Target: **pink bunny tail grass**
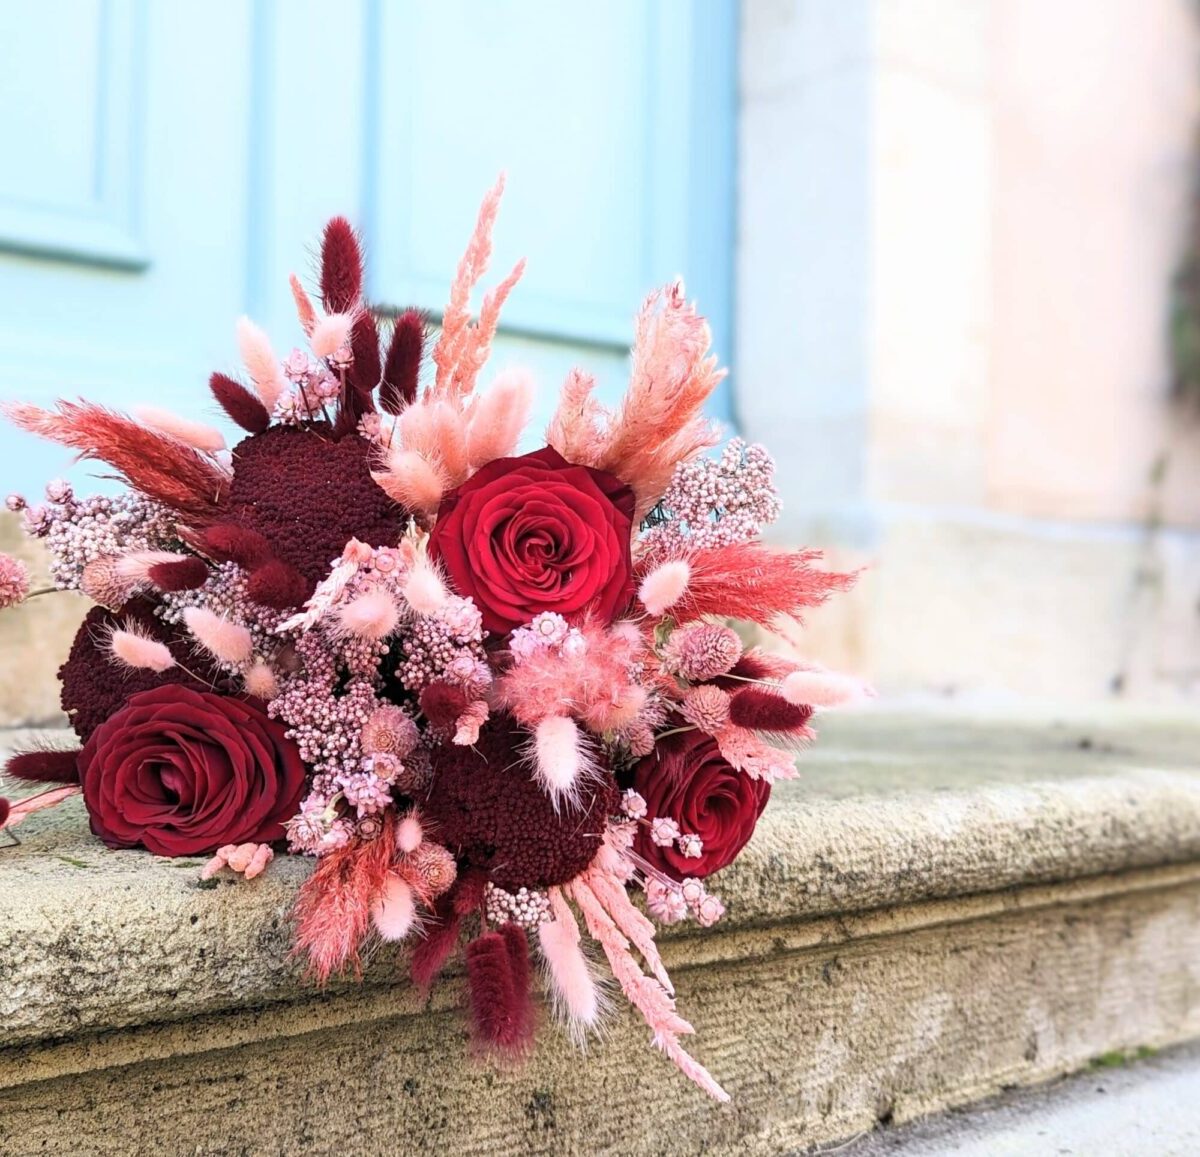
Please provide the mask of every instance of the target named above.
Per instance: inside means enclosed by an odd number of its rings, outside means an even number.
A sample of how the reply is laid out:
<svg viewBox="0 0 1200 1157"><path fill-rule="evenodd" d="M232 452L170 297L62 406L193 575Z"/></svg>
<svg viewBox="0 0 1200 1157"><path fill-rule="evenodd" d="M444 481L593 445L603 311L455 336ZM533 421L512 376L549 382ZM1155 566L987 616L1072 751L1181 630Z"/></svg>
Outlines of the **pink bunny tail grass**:
<svg viewBox="0 0 1200 1157"><path fill-rule="evenodd" d="M264 331L247 317L243 317L237 322L236 335L242 360L260 398L268 413L272 413L279 399L290 388L268 337Z"/></svg>
<svg viewBox="0 0 1200 1157"><path fill-rule="evenodd" d="M121 473L132 488L185 515L193 525L203 525L214 520L222 497L228 486L228 476L206 456L172 438L153 431L124 416L92 403L59 401L56 412L25 404L8 404L1 410L19 428L78 451L83 457L104 461Z"/></svg>
<svg viewBox="0 0 1200 1157"><path fill-rule="evenodd" d="M394 632L399 621L400 613L395 601L387 591L377 588L365 592L337 609L336 616L339 629L349 635L365 639L381 640Z"/></svg>
<svg viewBox="0 0 1200 1157"><path fill-rule="evenodd" d="M82 792L81 787L74 785L65 785L16 801L3 801L7 806L8 810L2 826L9 829L16 828L33 814L57 806Z"/></svg>
<svg viewBox="0 0 1200 1157"><path fill-rule="evenodd" d="M333 313L320 318L316 323L309 337L312 350L318 358L325 359L333 355L339 348L348 343L355 316L347 313Z"/></svg>
<svg viewBox="0 0 1200 1157"><path fill-rule="evenodd" d="M364 267L361 245L354 229L346 218L337 215L326 224L323 234L321 254L320 286L325 309L330 312L343 312L352 310L359 302L362 294Z"/></svg>
<svg viewBox="0 0 1200 1157"><path fill-rule="evenodd" d="M390 454L384 469L372 472L373 479L394 501L416 514L429 518L435 515L447 488L446 480L441 470L422 455L414 451L398 450Z"/></svg>
<svg viewBox="0 0 1200 1157"><path fill-rule="evenodd" d="M397 942L404 939L413 930L417 921L416 902L413 890L406 880L395 873L390 873L385 880L379 893L371 906L371 919L376 932L387 942Z"/></svg>
<svg viewBox="0 0 1200 1157"><path fill-rule="evenodd" d="M648 612L657 619L678 602L686 592L691 575L691 569L686 559L672 559L658 566L646 575L639 586L639 597Z"/></svg>
<svg viewBox="0 0 1200 1157"><path fill-rule="evenodd" d="M608 411L592 395L596 383L592 376L579 369L572 369L562 387L558 405L546 431L547 444L558 451L570 462L591 467L597 466L606 451L608 436L607 431Z"/></svg>
<svg viewBox="0 0 1200 1157"><path fill-rule="evenodd" d="M213 454L227 448L224 436L217 430L207 424L186 419L160 407L152 406L138 406L133 408L133 416L144 425L172 437L204 453Z"/></svg>
<svg viewBox="0 0 1200 1157"><path fill-rule="evenodd" d="M317 320L316 311L308 294L297 276L293 273L289 277L289 282L296 309L298 320L306 336L311 335Z"/></svg>
<svg viewBox="0 0 1200 1157"><path fill-rule="evenodd" d="M234 423L251 434L263 433L270 426L271 414L262 401L243 385L227 375L213 372L209 381L209 388L219 406Z"/></svg>
<svg viewBox="0 0 1200 1157"><path fill-rule="evenodd" d="M201 607L187 607L183 613L183 619L188 631L198 643L223 663L236 666L250 661L253 653L253 642L249 630Z"/></svg>
<svg viewBox="0 0 1200 1157"><path fill-rule="evenodd" d="M113 661L134 669L142 669L160 673L175 667L176 661L166 645L148 636L142 627L130 621L122 628L113 628L108 632L107 649Z"/></svg>
<svg viewBox="0 0 1200 1157"><path fill-rule="evenodd" d="M380 894L391 871L395 852L393 825L385 812L384 828L379 837L369 841L355 840L322 856L311 876L302 884L293 907L293 916L296 926L295 953L307 957L311 974L323 985L332 975L349 969L361 976L361 947L372 926L371 907Z"/></svg>
<svg viewBox="0 0 1200 1157"><path fill-rule="evenodd" d="M78 784L79 776L77 762L79 750L68 751L46 749L17 753L9 757L3 766L4 776L26 783Z"/></svg>
<svg viewBox="0 0 1200 1157"><path fill-rule="evenodd" d="M398 822L396 829L396 845L398 850L406 854L410 854L416 851L424 841L424 833L422 825L416 812L410 812Z"/></svg>
<svg viewBox="0 0 1200 1157"><path fill-rule="evenodd" d="M457 947L462 919L455 909L453 892L447 892L434 905L432 916L424 923L424 936L414 947L410 963L410 974L413 984L421 991L427 993L433 982L441 972Z"/></svg>
<svg viewBox="0 0 1200 1157"><path fill-rule="evenodd" d="M854 677L818 668L793 671L784 677L780 684L780 694L790 703L818 708L833 708L861 702L874 696L874 691L868 684Z"/></svg>
<svg viewBox="0 0 1200 1157"><path fill-rule="evenodd" d="M605 1001L591 965L581 948L581 938L577 922L560 889L551 888L550 899L554 919L538 926L538 940L555 1017L565 1026L576 1047L583 1045L588 1033L598 1030L605 1008Z"/></svg>
<svg viewBox="0 0 1200 1157"><path fill-rule="evenodd" d="M164 561L155 563L148 568L147 575L149 582L163 592L174 593L197 589L205 584L209 576L209 568L204 560L194 556L181 556L178 561Z"/></svg>
<svg viewBox="0 0 1200 1157"><path fill-rule="evenodd" d="M251 664L244 674L243 681L246 693L251 696L268 702L276 698L279 692L278 678L270 666L262 662Z"/></svg>
<svg viewBox="0 0 1200 1157"><path fill-rule="evenodd" d="M565 803L569 806L578 807L582 784L595 775L596 767L586 739L573 718L554 714L542 720L536 726L532 747L533 751L535 776L557 810Z"/></svg>
<svg viewBox="0 0 1200 1157"><path fill-rule="evenodd" d="M502 173L493 188L487 193L481 205L474 230L458 266L451 286L450 299L443 313L441 334L431 356L437 369L433 392L440 394L450 393L454 387L455 373L464 354L468 353L471 340L469 302L470 293L486 271L492 252L491 236L503 192L505 180Z"/></svg>
<svg viewBox="0 0 1200 1157"><path fill-rule="evenodd" d="M629 950L629 943L590 886L584 874L565 887L583 912L590 936L600 943L614 975L626 996L642 1015L652 1032L655 1045L665 1052L681 1071L717 1100L729 1100L728 1096L707 1071L678 1044L678 1036L693 1032L692 1026L676 1013L673 999L661 983L643 974Z"/></svg>
<svg viewBox="0 0 1200 1157"><path fill-rule="evenodd" d="M774 551L758 543L740 543L692 552L686 556L691 572L686 591L673 608L680 620L714 616L744 620L769 628L779 615L799 619L804 609L820 605L833 593L848 590L856 580L857 574L818 570L813 564L821 559L821 552L812 550ZM662 559L647 559L637 569L643 576Z"/></svg>
<svg viewBox="0 0 1200 1157"><path fill-rule="evenodd" d="M480 397L470 413L467 431L467 454L471 469L476 470L490 462L513 454L530 413L534 392L532 379L527 372L520 370L503 371L484 395Z"/></svg>
<svg viewBox="0 0 1200 1157"><path fill-rule="evenodd" d="M388 414L397 415L416 399L427 330L427 317L421 310L408 309L397 318L394 324L384 364L379 406Z"/></svg>
<svg viewBox="0 0 1200 1157"><path fill-rule="evenodd" d="M405 581L402 591L403 596L413 611L422 616L435 614L445 603L449 596L447 588L436 567L427 555L423 554L418 557Z"/></svg>

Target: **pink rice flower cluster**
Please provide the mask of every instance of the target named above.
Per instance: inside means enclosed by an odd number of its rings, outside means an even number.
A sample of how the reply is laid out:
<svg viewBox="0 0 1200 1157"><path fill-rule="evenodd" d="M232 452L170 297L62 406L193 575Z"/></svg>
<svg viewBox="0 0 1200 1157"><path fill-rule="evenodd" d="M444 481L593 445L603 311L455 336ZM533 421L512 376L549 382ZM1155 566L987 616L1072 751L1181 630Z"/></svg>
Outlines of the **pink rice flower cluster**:
<svg viewBox="0 0 1200 1157"><path fill-rule="evenodd" d="M18 496L11 496L7 505L20 504L26 533L43 541L50 554L50 572L55 588L61 590L78 589L86 566L101 559L115 557L137 551L173 550L179 543L175 515L165 507L136 493L78 499L69 483L55 480L46 486L46 502L31 505Z"/></svg>
<svg viewBox="0 0 1200 1157"><path fill-rule="evenodd" d="M452 667L460 671L464 662L469 663L474 671L480 670L478 663L487 663L483 643L486 636L478 609L468 597L452 596L433 614L415 617L402 640L402 657L396 671L397 678L411 691L420 691L435 681L443 678Z"/></svg>
<svg viewBox="0 0 1200 1157"><path fill-rule="evenodd" d="M782 507L773 483L775 461L764 447L736 438L728 442L719 458L696 458L678 465L660 504L667 516L646 532L645 544L656 549L714 547L753 541L763 528L777 519Z"/></svg>
<svg viewBox="0 0 1200 1157"><path fill-rule="evenodd" d="M665 924L677 923L691 914L704 928L713 925L725 914L726 909L720 898L709 892L701 880L694 878L687 878L680 882L657 877L646 880L645 889L648 909L654 918Z"/></svg>
<svg viewBox="0 0 1200 1157"><path fill-rule="evenodd" d="M15 606L24 601L29 592L30 582L28 569L23 562L4 553L0 553L0 610Z"/></svg>

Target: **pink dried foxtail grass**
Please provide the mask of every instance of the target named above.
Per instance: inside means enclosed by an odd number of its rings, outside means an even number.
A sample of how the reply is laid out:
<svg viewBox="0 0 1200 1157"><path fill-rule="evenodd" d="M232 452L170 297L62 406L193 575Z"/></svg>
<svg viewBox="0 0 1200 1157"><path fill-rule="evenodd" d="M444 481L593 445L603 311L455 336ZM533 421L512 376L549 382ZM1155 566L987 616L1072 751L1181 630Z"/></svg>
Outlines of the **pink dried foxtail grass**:
<svg viewBox="0 0 1200 1157"><path fill-rule="evenodd" d="M520 261L503 281L485 297L477 326L471 326L469 300L471 292L487 270L492 254L492 233L504 187L503 173L485 197L480 209L473 234L459 263L451 289L450 298L442 316L442 332L432 354L436 369L433 394L463 396L472 391L478 371L486 360L497 328L500 310L524 270L524 262Z"/></svg>
<svg viewBox="0 0 1200 1157"><path fill-rule="evenodd" d="M331 851L318 860L316 869L300 888L293 910L296 927L296 952L307 956L311 972L323 985L333 973L349 968L361 976L361 945L372 928L372 907L380 895L391 870L395 856L394 825L390 818L385 818L383 832L371 841L352 840L349 844Z"/></svg>
<svg viewBox="0 0 1200 1157"><path fill-rule="evenodd" d="M293 273L289 276L289 281L298 319L306 336L311 335L317 321L316 311L309 296L297 276Z"/></svg>
<svg viewBox="0 0 1200 1157"><path fill-rule="evenodd" d="M194 525L204 525L216 519L220 502L228 486L228 477L209 457L167 435L148 429L127 417L92 403L60 401L55 412L19 402L3 406L3 413L19 428L78 451L83 457L104 461L121 473L131 487L184 515Z"/></svg>
<svg viewBox="0 0 1200 1157"><path fill-rule="evenodd" d="M572 463L593 467L597 466L604 454L607 443L607 410L592 395L596 383L592 376L577 368L571 370L561 390L558 405L547 429L546 442Z"/></svg>
<svg viewBox="0 0 1200 1157"><path fill-rule="evenodd" d="M678 1037L693 1032L692 1026L676 1013L673 999L660 982L643 974L630 951L630 944L590 884L586 874L566 886L583 913L590 935L600 943L614 975L626 996L642 1015L652 1032L655 1045L663 1051L684 1074L718 1101L729 1101L729 1096L704 1068L681 1047Z"/></svg>

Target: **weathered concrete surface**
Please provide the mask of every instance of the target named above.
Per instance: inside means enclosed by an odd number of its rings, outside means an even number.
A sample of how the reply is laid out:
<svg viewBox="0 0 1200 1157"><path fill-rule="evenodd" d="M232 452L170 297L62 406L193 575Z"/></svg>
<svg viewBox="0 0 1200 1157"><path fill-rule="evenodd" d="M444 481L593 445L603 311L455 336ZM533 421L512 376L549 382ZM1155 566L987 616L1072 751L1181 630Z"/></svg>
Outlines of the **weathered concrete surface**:
<svg viewBox="0 0 1200 1157"><path fill-rule="evenodd" d="M363 986L314 995L287 961L286 906L306 866L285 858L259 882L198 888L198 864L106 851L80 831L79 814L58 816L0 859L0 1152L382 1152L402 1142L433 1151L505 1153L776 1153L851 1135L881 1120L900 1121L1073 1070L1111 1049L1166 1045L1200 1033L1200 730L1168 715L1039 725L883 716L831 723L801 782L782 790L742 863L719 883L732 915L714 932L666 939L683 1012L697 1025L696 1051L735 1095L733 1107L709 1106L646 1047L644 1029L619 1014L609 1043L579 1058L548 1025L536 1059L515 1074L462 1063L464 1036L453 982L421 1013L392 956L378 952Z"/></svg>
<svg viewBox="0 0 1200 1157"><path fill-rule="evenodd" d="M1194 1157L1200 1150L1200 1047L1192 1044L1147 1057L1125 1057L1114 1053L1098 1059L1084 1073L1035 1089L1009 1092L980 1105L895 1129L881 1130L839 1151L846 1157L1028 1157L1094 1157L1097 1153L1109 1157Z"/></svg>

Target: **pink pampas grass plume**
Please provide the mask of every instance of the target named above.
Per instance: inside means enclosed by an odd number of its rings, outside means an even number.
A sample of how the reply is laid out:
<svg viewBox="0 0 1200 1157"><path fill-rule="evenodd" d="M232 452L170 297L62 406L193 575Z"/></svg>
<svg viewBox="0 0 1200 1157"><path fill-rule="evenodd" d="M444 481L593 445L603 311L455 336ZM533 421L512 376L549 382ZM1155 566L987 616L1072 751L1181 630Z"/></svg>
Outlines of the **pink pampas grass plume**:
<svg viewBox="0 0 1200 1157"><path fill-rule="evenodd" d="M289 276L289 282L299 322L305 334L310 336L316 324L316 312L309 295L297 277L294 273Z"/></svg>
<svg viewBox="0 0 1200 1157"><path fill-rule="evenodd" d="M538 942L545 965L545 972L555 1015L565 1025L576 1046L581 1045L588 1032L597 1029L605 1005L591 965L581 947L581 937L576 919L559 888L552 888L549 893L553 919L538 926Z"/></svg>
<svg viewBox="0 0 1200 1157"><path fill-rule="evenodd" d="M691 574L691 568L685 559L672 559L660 565L646 575L639 586L639 598L652 616L659 617L676 604L685 594Z"/></svg>
<svg viewBox="0 0 1200 1157"><path fill-rule="evenodd" d="M523 275L526 263L523 257L514 266L505 279L485 295L477 323L466 332L466 340L454 377L454 389L461 397L470 394L474 388L478 373L490 355L492 343L497 332L501 310L512 290Z"/></svg>
<svg viewBox="0 0 1200 1157"><path fill-rule="evenodd" d="M270 666L263 662L258 662L251 665L246 671L243 677L244 686L247 694L268 702L276 697L279 692L278 679Z"/></svg>
<svg viewBox="0 0 1200 1157"><path fill-rule="evenodd" d="M421 554L413 565L403 587L403 597L417 614L427 616L436 613L445 603L448 597L448 591L436 568L427 555Z"/></svg>
<svg viewBox="0 0 1200 1157"><path fill-rule="evenodd" d="M290 388L268 337L264 331L247 317L243 317L237 322L236 335L242 360L267 411L273 412L279 399Z"/></svg>
<svg viewBox="0 0 1200 1157"><path fill-rule="evenodd" d="M21 604L29 594L30 578L26 565L21 561L5 553L0 553L0 611Z"/></svg>
<svg viewBox="0 0 1200 1157"><path fill-rule="evenodd" d="M487 392L480 397L471 411L467 431L467 452L471 468L476 469L499 458L510 456L514 451L530 413L534 392L532 378L524 370L509 370L499 374Z"/></svg>
<svg viewBox="0 0 1200 1157"><path fill-rule="evenodd" d="M391 873L386 877L378 896L372 904L370 909L371 919L375 929L384 941L395 942L404 939L413 928L416 921L416 901L411 887L399 874Z"/></svg>
<svg viewBox="0 0 1200 1157"><path fill-rule="evenodd" d="M824 708L832 708L857 702L873 697L874 692L867 684L853 677L819 668L794 671L784 677L780 685L780 693L789 703Z"/></svg>
<svg viewBox="0 0 1200 1157"><path fill-rule="evenodd" d="M253 644L249 630L201 607L188 607L183 612L184 623L197 642L223 663L236 666L247 662L252 658Z"/></svg>
<svg viewBox="0 0 1200 1157"><path fill-rule="evenodd" d="M594 467L599 463L607 447L607 425L609 416L604 406L594 398L592 392L595 386L594 377L575 367L570 372L561 389L559 403L547 429L547 444L557 450L570 462Z"/></svg>
<svg viewBox="0 0 1200 1157"><path fill-rule="evenodd" d="M361 638L380 640L391 634L399 622L399 609L391 595L385 590L377 588L367 591L337 610L337 617L340 628L348 634Z"/></svg>
<svg viewBox="0 0 1200 1157"><path fill-rule="evenodd" d="M159 673L173 668L176 664L175 660L167 646L145 634L142 628L130 621L122 628L112 628L108 638L108 650L114 660L131 668L144 669Z"/></svg>
<svg viewBox="0 0 1200 1157"><path fill-rule="evenodd" d="M132 413L144 425L175 438L205 453L214 454L226 448L224 436L216 429L204 423L193 421L156 406L135 406Z"/></svg>
<svg viewBox="0 0 1200 1157"><path fill-rule="evenodd" d="M392 451L388 457L385 469L372 472L373 479L393 500L416 514L431 517L436 513L447 488L447 482L441 470L420 453L402 449Z"/></svg>
<svg viewBox="0 0 1200 1157"><path fill-rule="evenodd" d="M337 350L348 342L355 316L347 313L333 313L320 318L316 323L310 335L310 345L317 358L326 359L333 355Z"/></svg>

